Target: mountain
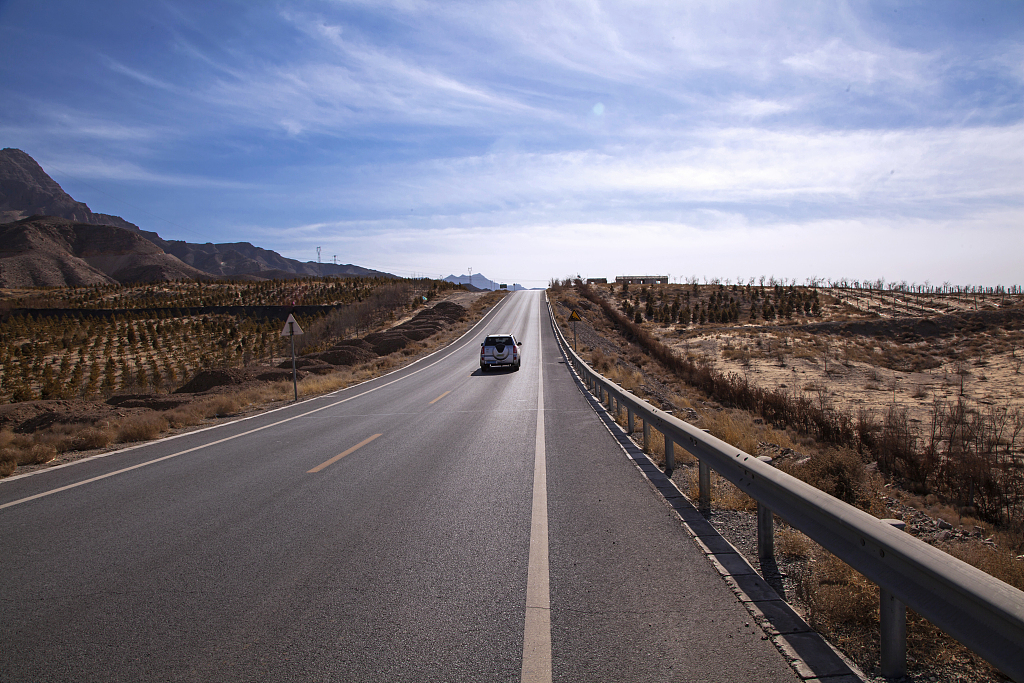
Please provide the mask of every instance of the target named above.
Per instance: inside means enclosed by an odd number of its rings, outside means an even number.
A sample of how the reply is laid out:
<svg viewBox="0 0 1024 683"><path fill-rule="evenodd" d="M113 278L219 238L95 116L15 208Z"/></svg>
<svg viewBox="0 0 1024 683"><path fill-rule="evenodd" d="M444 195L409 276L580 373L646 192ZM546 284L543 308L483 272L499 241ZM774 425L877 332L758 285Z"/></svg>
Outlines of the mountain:
<svg viewBox="0 0 1024 683"><path fill-rule="evenodd" d="M443 279L446 281L458 284L468 285L479 290L499 290L500 284L487 278L479 273L471 275L459 275L461 276L449 275ZM518 291L526 289L517 283L508 284L503 282L502 284L507 284L506 288L510 291Z"/></svg>
<svg viewBox="0 0 1024 683"><path fill-rule="evenodd" d="M45 172L31 156L18 149L6 148L0 151L0 222L9 222L35 215L42 215L62 217L79 223L111 225L139 232L138 227L117 216L93 213L85 203L75 201L54 181Z"/></svg>
<svg viewBox="0 0 1024 683"><path fill-rule="evenodd" d="M188 279L194 280L211 279L210 275L183 263L144 238L137 232L110 225L95 225L53 216L33 216L16 222L0 224L0 287L55 286L74 286L136 282L152 282Z"/></svg>
<svg viewBox="0 0 1024 683"><path fill-rule="evenodd" d="M146 231L120 217L93 212L85 203L77 202L54 181L30 155L18 149L7 148L0 151L0 223L16 224L29 217L52 216L65 219L76 226L91 225L113 226L136 234L179 262L179 267L147 261L151 255L147 248L140 252L140 259L154 269L154 274L139 273L135 281L152 281L165 277L167 273L200 273L195 277L233 279L279 279L312 276L347 276L396 277L390 274L351 264L304 262L284 257L276 252L258 247L247 242L198 244L175 240L163 240L156 232ZM38 284L54 281L66 276L76 281L80 277L95 277L65 263L64 270L56 266L53 244L45 238L49 251L36 260L18 251L18 266L13 262L7 264L8 272L19 274L13 280L31 282L30 274L35 273L42 279ZM117 275L103 271L106 275L124 283L124 269L117 269ZM1 258L12 258L8 249ZM25 244L34 244L34 239L26 238Z"/></svg>

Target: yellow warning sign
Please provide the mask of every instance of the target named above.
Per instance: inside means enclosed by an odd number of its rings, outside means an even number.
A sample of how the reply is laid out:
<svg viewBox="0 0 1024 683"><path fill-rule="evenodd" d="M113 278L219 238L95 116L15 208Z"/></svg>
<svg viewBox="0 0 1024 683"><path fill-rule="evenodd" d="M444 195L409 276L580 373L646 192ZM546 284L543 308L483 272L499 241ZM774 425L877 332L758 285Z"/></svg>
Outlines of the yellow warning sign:
<svg viewBox="0 0 1024 683"><path fill-rule="evenodd" d="M580 316L576 310L573 310L570 315L569 318L570 321L581 321L581 317Z"/></svg>

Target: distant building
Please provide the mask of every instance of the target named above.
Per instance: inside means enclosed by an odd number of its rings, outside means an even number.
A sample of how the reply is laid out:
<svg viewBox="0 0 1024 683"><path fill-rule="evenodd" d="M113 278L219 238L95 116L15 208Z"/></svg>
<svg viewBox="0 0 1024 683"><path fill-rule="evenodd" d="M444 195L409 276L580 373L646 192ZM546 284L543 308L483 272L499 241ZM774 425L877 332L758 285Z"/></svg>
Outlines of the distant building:
<svg viewBox="0 0 1024 683"><path fill-rule="evenodd" d="M659 284L668 284L669 278L668 276L655 276L646 275L642 276L616 276L615 280L616 284L642 285Z"/></svg>
<svg viewBox="0 0 1024 683"><path fill-rule="evenodd" d="M607 284L607 278L586 278L586 284Z"/></svg>

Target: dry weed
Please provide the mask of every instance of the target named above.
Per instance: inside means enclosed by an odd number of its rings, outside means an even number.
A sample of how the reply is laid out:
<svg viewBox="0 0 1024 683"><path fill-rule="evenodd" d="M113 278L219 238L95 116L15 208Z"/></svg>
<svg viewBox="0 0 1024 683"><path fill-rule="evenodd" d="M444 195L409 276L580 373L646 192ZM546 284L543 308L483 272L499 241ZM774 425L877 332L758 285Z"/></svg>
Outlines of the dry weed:
<svg viewBox="0 0 1024 683"><path fill-rule="evenodd" d="M120 425L117 431L116 440L121 443L152 440L158 437L161 433L169 428L168 421L161 415L153 413L126 418Z"/></svg>

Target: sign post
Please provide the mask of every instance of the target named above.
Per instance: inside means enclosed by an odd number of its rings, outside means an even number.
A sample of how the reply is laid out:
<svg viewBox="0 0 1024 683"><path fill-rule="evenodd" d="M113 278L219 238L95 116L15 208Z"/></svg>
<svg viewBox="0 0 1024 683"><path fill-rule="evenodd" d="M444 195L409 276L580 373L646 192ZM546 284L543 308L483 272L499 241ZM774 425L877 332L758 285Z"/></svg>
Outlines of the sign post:
<svg viewBox="0 0 1024 683"><path fill-rule="evenodd" d="M281 333L281 336L290 338L292 360L294 396L296 403L298 398L297 393L297 374L294 341L294 336L303 334L302 330L295 319L293 314L289 314Z"/></svg>
<svg viewBox="0 0 1024 683"><path fill-rule="evenodd" d="M572 310L569 320L573 322L574 347L574 351L577 351L576 334L576 322L581 320L580 316L576 310Z"/></svg>

